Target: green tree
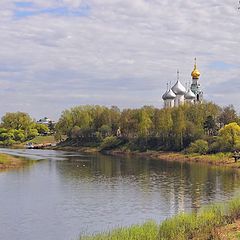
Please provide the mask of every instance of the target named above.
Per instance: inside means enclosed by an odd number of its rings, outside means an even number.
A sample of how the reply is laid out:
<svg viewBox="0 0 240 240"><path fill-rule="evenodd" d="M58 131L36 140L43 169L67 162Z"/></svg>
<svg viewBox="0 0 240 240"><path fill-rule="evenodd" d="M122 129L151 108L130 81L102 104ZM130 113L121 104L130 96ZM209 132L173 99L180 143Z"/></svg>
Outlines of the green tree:
<svg viewBox="0 0 240 240"><path fill-rule="evenodd" d="M237 149L240 144L240 126L235 122L225 125L223 128L220 129L219 134L219 139L222 150L229 151L233 151Z"/></svg>
<svg viewBox="0 0 240 240"><path fill-rule="evenodd" d="M193 153L206 154L208 151L209 150L208 143L207 141L200 139L190 144L191 145L187 148L187 152L189 153Z"/></svg>
<svg viewBox="0 0 240 240"><path fill-rule="evenodd" d="M150 117L146 109L140 109L138 117L139 122L138 125L138 132L139 136L144 137L146 138L149 134L152 124L151 118Z"/></svg>
<svg viewBox="0 0 240 240"><path fill-rule="evenodd" d="M37 130L39 134L45 134L49 133L49 129L47 125L43 124L36 124L35 127Z"/></svg>
<svg viewBox="0 0 240 240"><path fill-rule="evenodd" d="M215 134L217 128L216 123L213 117L214 116L208 116L205 121L204 123L204 127L205 131L207 134L208 135L214 135L214 132Z"/></svg>
<svg viewBox="0 0 240 240"><path fill-rule="evenodd" d="M176 150L180 150L183 149L184 145L183 142L184 132L186 128L186 120L184 114L183 108L179 107L179 108L174 109L172 117L173 119L173 133L175 136L175 143L174 147Z"/></svg>
<svg viewBox="0 0 240 240"><path fill-rule="evenodd" d="M238 117L236 112L233 106L234 105L230 105L228 106L223 108L223 109L219 117L219 121L221 126L223 126L227 124L232 122L236 122L238 121Z"/></svg>
<svg viewBox="0 0 240 240"><path fill-rule="evenodd" d="M173 127L172 110L173 109L168 108L166 109L162 109L160 110L156 109L154 115L153 122L154 120L154 126L155 136L160 137L161 139L161 144L167 149L169 148L171 140L171 135Z"/></svg>
<svg viewBox="0 0 240 240"><path fill-rule="evenodd" d="M2 124L1 124L3 128L9 129L13 129L20 130L20 129L25 131L32 127L33 121L30 116L26 113L21 112L18 112L14 113L6 113L2 118Z"/></svg>

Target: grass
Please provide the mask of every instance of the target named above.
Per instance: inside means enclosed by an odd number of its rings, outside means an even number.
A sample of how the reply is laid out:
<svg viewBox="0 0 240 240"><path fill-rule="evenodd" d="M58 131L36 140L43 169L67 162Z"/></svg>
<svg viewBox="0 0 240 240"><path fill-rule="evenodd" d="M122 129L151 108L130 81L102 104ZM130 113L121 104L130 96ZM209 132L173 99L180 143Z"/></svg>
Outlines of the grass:
<svg viewBox="0 0 240 240"><path fill-rule="evenodd" d="M158 234L158 226L155 222L151 221L148 222L142 225L135 225L129 228L120 228L112 231L112 232L100 234L94 236L84 237L80 237L80 240L126 240L147 240L156 239L156 238Z"/></svg>
<svg viewBox="0 0 240 240"><path fill-rule="evenodd" d="M234 226L236 220L240 218L240 198L236 198L224 204L216 204L203 208L197 213L182 213L164 221L159 225L154 222L148 222L142 225L135 225L128 228L122 228L114 230L110 232L89 236L81 236L79 240L118 240L122 239L127 240L182 240L191 239L196 240L219 239L236 239L234 238L226 238L226 231L221 230L229 225L228 232L227 231L228 236L234 236L237 240L240 235L240 228L238 232Z"/></svg>
<svg viewBox="0 0 240 240"><path fill-rule="evenodd" d="M33 139L27 142L31 142L37 144L53 143L56 143L56 141L53 135L49 135L51 136L38 136Z"/></svg>
<svg viewBox="0 0 240 240"><path fill-rule="evenodd" d="M0 154L0 164L4 164L2 165L9 164L11 161L10 156L4 154Z"/></svg>
<svg viewBox="0 0 240 240"><path fill-rule="evenodd" d="M25 161L19 158L16 158L16 157L5 154L0 153L0 170L3 170L13 168L17 168L23 166L25 163Z"/></svg>

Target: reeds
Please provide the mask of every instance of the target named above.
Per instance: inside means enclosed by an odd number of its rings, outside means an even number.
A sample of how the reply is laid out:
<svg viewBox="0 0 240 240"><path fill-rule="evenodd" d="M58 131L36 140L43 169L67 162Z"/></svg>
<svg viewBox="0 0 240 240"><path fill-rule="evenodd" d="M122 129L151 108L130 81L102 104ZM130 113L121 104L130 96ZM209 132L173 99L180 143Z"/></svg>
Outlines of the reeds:
<svg viewBox="0 0 240 240"><path fill-rule="evenodd" d="M202 208L198 213L182 213L164 221L159 225L152 221L146 223L142 225L135 225L128 228L122 228L114 230L110 232L87 237L83 236L79 240L175 240L198 239L198 240L217 239L216 234L216 229L227 224L233 223L236 220L240 218L240 198L236 198L224 204L216 204L206 207Z"/></svg>

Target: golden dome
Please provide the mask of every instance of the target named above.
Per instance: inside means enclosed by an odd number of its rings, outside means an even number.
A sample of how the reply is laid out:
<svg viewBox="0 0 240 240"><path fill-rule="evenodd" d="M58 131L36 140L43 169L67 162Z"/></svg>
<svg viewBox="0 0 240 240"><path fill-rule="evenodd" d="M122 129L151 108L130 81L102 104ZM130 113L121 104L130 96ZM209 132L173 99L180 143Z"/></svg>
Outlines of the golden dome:
<svg viewBox="0 0 240 240"><path fill-rule="evenodd" d="M195 60L194 69L191 74L192 78L197 79L199 79L200 75L200 73L198 69L197 70L196 57Z"/></svg>

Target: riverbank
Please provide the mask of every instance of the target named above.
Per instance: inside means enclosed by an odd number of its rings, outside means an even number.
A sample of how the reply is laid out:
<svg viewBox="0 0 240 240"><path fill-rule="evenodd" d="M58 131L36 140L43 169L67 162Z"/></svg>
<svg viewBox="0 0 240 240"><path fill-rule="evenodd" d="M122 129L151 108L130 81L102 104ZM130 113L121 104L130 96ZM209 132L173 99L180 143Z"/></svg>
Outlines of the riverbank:
<svg viewBox="0 0 240 240"><path fill-rule="evenodd" d="M188 239L197 240L201 240L216 239L221 240L230 239L232 240L239 239L240 233L240 197L223 204L215 204L211 206L200 209L198 213L182 213L164 221L159 225L155 222L148 222L142 225L137 225L126 228L117 229L109 232L86 237L82 236L79 240L115 240L113 239L138 240L144 239L153 240L184 240Z"/></svg>
<svg viewBox="0 0 240 240"><path fill-rule="evenodd" d="M180 152L175 152L153 151L149 151L143 152L133 151L133 152L117 150L112 150L108 151L103 152L108 155L117 156L134 156L146 158L162 160L169 161L181 162L200 163L207 164L217 166L224 166L234 168L240 168L240 162L235 163L231 153L227 153L207 154L203 155L197 154L187 154Z"/></svg>
<svg viewBox="0 0 240 240"><path fill-rule="evenodd" d="M2 170L18 168L23 167L26 162L23 160L19 158L16 158L16 157L5 154L0 153L0 171Z"/></svg>
<svg viewBox="0 0 240 240"><path fill-rule="evenodd" d="M185 154L181 152L175 152L153 151L147 151L143 152L137 151L132 151L119 149L107 150L102 152L100 148L94 147L84 147L64 146L57 146L50 149L58 150L69 151L89 153L96 153L100 152L106 155L126 157L137 157L158 160L181 162L199 163L211 165L216 166L228 167L233 168L240 168L240 161L235 163L231 153L227 153L207 154L203 155L195 154Z"/></svg>

